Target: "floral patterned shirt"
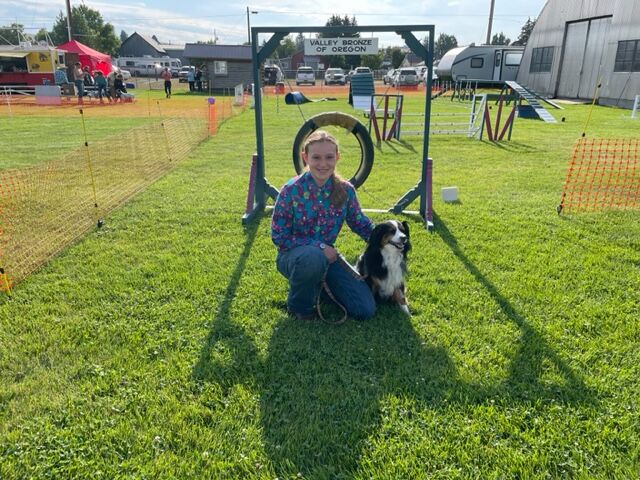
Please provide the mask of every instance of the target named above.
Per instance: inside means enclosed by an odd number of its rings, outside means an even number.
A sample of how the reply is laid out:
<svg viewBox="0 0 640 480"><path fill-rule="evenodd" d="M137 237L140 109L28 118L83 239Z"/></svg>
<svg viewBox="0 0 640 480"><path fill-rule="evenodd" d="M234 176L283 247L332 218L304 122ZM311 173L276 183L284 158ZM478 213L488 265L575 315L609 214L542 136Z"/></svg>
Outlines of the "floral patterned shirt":
<svg viewBox="0 0 640 480"><path fill-rule="evenodd" d="M272 240L280 251L287 251L301 245L313 245L318 246L323 243L333 246L345 220L352 231L367 241L373 229L373 222L362 213L354 188L350 183L345 182L346 191L348 196L347 200L341 208L332 205L329 198L332 190L333 180L329 179L322 187L318 186L310 173L306 172L300 176L291 179L281 190L277 198L273 214L271 232Z"/></svg>

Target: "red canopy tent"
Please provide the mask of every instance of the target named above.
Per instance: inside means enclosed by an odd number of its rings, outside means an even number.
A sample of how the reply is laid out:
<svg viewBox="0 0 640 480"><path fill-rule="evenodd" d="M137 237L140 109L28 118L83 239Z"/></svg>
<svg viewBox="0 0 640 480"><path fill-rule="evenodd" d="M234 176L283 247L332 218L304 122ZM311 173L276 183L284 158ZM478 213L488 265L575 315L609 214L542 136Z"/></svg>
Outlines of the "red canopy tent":
<svg viewBox="0 0 640 480"><path fill-rule="evenodd" d="M98 70L102 71L104 75L108 75L111 71L112 67L112 61L110 56L97 51L77 41L73 40L60 45L57 48L68 52L77 54L82 67L89 66L90 71Z"/></svg>

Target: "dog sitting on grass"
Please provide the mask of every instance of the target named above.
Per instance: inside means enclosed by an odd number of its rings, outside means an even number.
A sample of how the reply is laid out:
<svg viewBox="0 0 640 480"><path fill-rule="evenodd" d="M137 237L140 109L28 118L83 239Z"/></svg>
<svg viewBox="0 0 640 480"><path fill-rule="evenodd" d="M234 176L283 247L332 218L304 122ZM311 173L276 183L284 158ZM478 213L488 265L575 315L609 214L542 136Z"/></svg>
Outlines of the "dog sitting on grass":
<svg viewBox="0 0 640 480"><path fill-rule="evenodd" d="M371 289L377 301L396 303L406 314L410 315L406 294L405 278L407 271L407 255L411 248L408 223L404 221L389 220L379 224L375 227L369 239L365 252L360 256L356 267L361 276L363 276Z"/></svg>

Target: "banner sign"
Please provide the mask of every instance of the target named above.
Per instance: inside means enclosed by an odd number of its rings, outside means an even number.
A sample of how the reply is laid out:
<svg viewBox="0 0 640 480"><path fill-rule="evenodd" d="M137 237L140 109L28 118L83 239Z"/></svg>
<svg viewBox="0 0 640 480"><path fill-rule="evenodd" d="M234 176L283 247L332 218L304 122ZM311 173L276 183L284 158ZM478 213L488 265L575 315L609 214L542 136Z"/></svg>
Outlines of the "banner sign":
<svg viewBox="0 0 640 480"><path fill-rule="evenodd" d="M305 55L369 55L378 53L378 38L340 37L342 38L325 38L305 39L304 51Z"/></svg>

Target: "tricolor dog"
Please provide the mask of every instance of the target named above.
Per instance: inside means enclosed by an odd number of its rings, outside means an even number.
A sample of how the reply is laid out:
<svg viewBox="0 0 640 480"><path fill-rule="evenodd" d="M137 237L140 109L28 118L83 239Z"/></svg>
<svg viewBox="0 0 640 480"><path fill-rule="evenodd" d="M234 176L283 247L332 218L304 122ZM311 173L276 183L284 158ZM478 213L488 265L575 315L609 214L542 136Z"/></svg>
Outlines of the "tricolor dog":
<svg viewBox="0 0 640 480"><path fill-rule="evenodd" d="M407 272L407 254L411 248L409 236L409 226L406 221L400 222L393 219L379 224L375 227L370 237L365 251L360 257L357 263L357 270L365 279L377 300L398 304L405 313L410 314L406 295L405 276Z"/></svg>

